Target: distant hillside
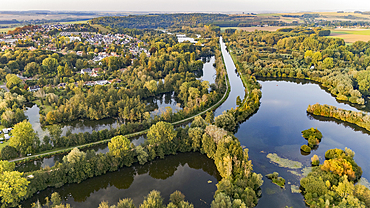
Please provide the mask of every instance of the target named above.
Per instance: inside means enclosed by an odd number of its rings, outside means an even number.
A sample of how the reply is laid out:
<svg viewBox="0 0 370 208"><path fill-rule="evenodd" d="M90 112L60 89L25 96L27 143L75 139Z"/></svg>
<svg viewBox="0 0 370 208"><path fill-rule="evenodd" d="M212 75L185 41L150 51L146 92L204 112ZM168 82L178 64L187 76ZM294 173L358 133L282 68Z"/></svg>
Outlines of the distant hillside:
<svg viewBox="0 0 370 208"><path fill-rule="evenodd" d="M139 15L133 15L122 17L101 17L92 19L91 22L93 24L99 24L104 26L108 26L112 28L132 28L143 29L147 28L151 29L162 28L176 27L187 26L196 26L199 24L212 24L218 26L229 27L246 26L250 26L262 24L277 25L286 25L286 23L279 21L279 17L275 17L271 16L262 17L251 15L237 15L217 14L195 13L186 14L182 13L183 14L161 14Z"/></svg>

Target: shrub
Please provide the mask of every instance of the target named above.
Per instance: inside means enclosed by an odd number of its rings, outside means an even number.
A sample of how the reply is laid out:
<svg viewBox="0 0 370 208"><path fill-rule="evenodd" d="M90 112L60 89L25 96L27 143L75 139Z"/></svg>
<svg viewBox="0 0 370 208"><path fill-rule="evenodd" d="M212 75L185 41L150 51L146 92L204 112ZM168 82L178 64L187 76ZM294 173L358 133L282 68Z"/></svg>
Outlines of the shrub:
<svg viewBox="0 0 370 208"><path fill-rule="evenodd" d="M311 148L310 147L306 145L302 145L301 148L302 151L309 153L311 152Z"/></svg>
<svg viewBox="0 0 370 208"><path fill-rule="evenodd" d="M311 158L311 162L313 166L316 166L320 164L319 158L316 154L312 156L314 157Z"/></svg>

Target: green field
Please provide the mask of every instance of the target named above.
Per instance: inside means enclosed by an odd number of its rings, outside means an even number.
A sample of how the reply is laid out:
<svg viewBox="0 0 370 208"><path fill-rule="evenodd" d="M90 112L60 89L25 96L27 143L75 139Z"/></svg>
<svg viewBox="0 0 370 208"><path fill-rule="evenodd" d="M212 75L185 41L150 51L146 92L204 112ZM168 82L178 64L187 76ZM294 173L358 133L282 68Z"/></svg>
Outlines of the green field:
<svg viewBox="0 0 370 208"><path fill-rule="evenodd" d="M104 33L109 33L112 32L108 29L100 25L96 24L92 24L91 26L95 28L99 29Z"/></svg>
<svg viewBox="0 0 370 208"><path fill-rule="evenodd" d="M336 34L345 34L360 35L370 35L370 29L358 30L352 29L354 30L349 29L347 30L332 30L331 33Z"/></svg>
<svg viewBox="0 0 370 208"><path fill-rule="evenodd" d="M89 21L87 20L83 21L78 21L64 22L60 22L60 24L85 24Z"/></svg>
<svg viewBox="0 0 370 208"><path fill-rule="evenodd" d="M14 27L12 28L0 28L0 33L3 32L7 33L8 31L13 30L16 28Z"/></svg>

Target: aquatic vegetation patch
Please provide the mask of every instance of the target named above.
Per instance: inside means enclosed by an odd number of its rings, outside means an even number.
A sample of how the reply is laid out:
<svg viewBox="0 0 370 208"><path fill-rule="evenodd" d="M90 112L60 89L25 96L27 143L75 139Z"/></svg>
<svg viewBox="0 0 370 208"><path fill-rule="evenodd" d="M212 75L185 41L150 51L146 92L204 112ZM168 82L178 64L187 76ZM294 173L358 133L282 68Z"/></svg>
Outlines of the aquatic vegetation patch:
<svg viewBox="0 0 370 208"><path fill-rule="evenodd" d="M270 159L270 161L276 163L281 167L293 169L298 169L302 168L303 165L300 162L287 159L279 157L276 153L269 153L266 157Z"/></svg>
<svg viewBox="0 0 370 208"><path fill-rule="evenodd" d="M301 193L301 189L300 191L299 186L295 185L291 185L291 192L294 193Z"/></svg>

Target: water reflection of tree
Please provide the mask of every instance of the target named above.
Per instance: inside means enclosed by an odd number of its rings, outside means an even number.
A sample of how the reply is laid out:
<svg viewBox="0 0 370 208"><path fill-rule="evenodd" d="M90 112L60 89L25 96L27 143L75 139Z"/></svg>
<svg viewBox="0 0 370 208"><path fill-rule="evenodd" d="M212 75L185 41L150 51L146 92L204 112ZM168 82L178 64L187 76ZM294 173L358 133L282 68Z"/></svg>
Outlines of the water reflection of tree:
<svg viewBox="0 0 370 208"><path fill-rule="evenodd" d="M363 133L366 134L370 135L370 131L367 130L354 124L353 124L343 121L333 118L326 117L315 115L308 113L307 112L307 117L311 120L315 119L316 120L326 122L333 122L337 124L342 125L345 127L348 127L355 131L358 131Z"/></svg>
<svg viewBox="0 0 370 208"><path fill-rule="evenodd" d="M366 102L370 99L366 98L365 99L366 106L357 104L351 103L347 101L337 100L335 96L332 95L328 88L323 86L320 82L317 82L313 80L309 80L293 78L282 78L276 77L272 78L262 77L257 77L258 81L278 81L288 82L305 85L306 84L317 84L320 88L326 92L331 95L331 97L335 98L338 103L346 104L357 109L358 110L369 112L370 112L370 102Z"/></svg>
<svg viewBox="0 0 370 208"><path fill-rule="evenodd" d="M40 199L40 203L45 203L45 197L50 197L51 193L58 192L62 198L74 197L73 198L75 202L86 202L92 193L105 189L108 191L113 191L108 189L111 185L119 189L129 189L135 179L135 176L149 174L152 178L165 180L176 174L176 170L181 166L185 166L186 164L193 169L200 169L219 180L221 179L213 160L202 154L197 152L191 152L189 153L180 153L176 155L167 156L163 159L158 159L141 166L137 163L130 167L121 168L120 170L103 175L91 178L84 181L79 184L67 184L60 188L49 188L35 195L22 204L25 206ZM36 163L41 166L41 162L40 161ZM142 184L146 186L151 184Z"/></svg>

